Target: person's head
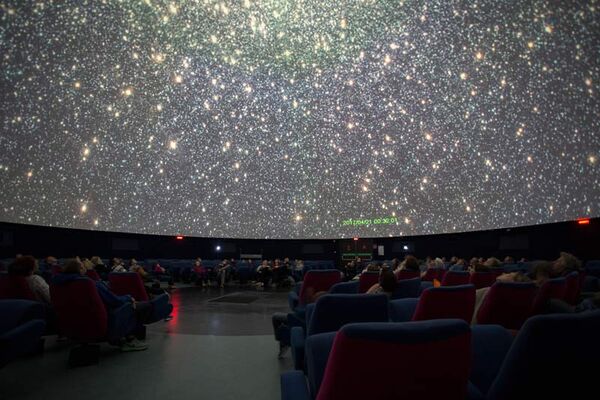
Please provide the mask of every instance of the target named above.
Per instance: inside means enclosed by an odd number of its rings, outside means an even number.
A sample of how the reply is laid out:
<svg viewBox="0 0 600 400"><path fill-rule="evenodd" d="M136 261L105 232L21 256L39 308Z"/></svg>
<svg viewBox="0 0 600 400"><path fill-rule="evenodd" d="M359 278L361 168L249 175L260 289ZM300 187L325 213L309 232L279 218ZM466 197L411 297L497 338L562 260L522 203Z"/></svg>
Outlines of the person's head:
<svg viewBox="0 0 600 400"><path fill-rule="evenodd" d="M469 266L472 267L473 267L478 264L479 264L479 259L476 257L472 257L469 262Z"/></svg>
<svg viewBox="0 0 600 400"><path fill-rule="evenodd" d="M104 264L103 263L102 259L98 256L93 256L90 260L94 266L100 265Z"/></svg>
<svg viewBox="0 0 600 400"><path fill-rule="evenodd" d="M419 263L416 257L415 257L411 255L407 255L405 258L404 263L405 269L413 271L418 271L419 269Z"/></svg>
<svg viewBox="0 0 600 400"><path fill-rule="evenodd" d="M113 258L111 262L113 266L116 266L121 264L122 263L120 259L115 257L116 258Z"/></svg>
<svg viewBox="0 0 600 400"><path fill-rule="evenodd" d="M380 270L379 283L383 290L388 293L393 293L396 288L397 284L397 280L395 275L390 268L383 268Z"/></svg>
<svg viewBox="0 0 600 400"><path fill-rule="evenodd" d="M86 258L82 260L82 262L83 266L87 269L85 270L90 270L94 268L94 264L88 259Z"/></svg>
<svg viewBox="0 0 600 400"><path fill-rule="evenodd" d="M466 262L465 259L464 259L460 258L462 259L457 259L455 263L455 265L461 266L465 267L466 266Z"/></svg>
<svg viewBox="0 0 600 400"><path fill-rule="evenodd" d="M506 264L513 264L514 262L514 258L510 256L507 256L505 257L503 262Z"/></svg>
<svg viewBox="0 0 600 400"><path fill-rule="evenodd" d="M131 267L132 266L136 266L138 264L136 259L134 258L132 258L129 263Z"/></svg>
<svg viewBox="0 0 600 400"><path fill-rule="evenodd" d="M552 271L553 275L558 276L566 274L570 272L580 270L581 266L581 261L571 254L566 252L561 252L560 255L553 263Z"/></svg>
<svg viewBox="0 0 600 400"><path fill-rule="evenodd" d="M493 257L491 257L486 260L485 261L483 264L490 268L496 268L500 267L500 262L497 258Z"/></svg>
<svg viewBox="0 0 600 400"><path fill-rule="evenodd" d="M268 266L268 259L267 261L266 259L262 261L261 265L265 267Z"/></svg>
<svg viewBox="0 0 600 400"><path fill-rule="evenodd" d="M200 258L197 258L195 261L195 265L198 266L200 266L202 262Z"/></svg>
<svg viewBox="0 0 600 400"><path fill-rule="evenodd" d="M284 258L284 263L289 263L290 261L288 257Z"/></svg>
<svg viewBox="0 0 600 400"><path fill-rule="evenodd" d="M8 273L12 275L27 276L31 276L37 269L37 262L35 258L31 255L27 255L16 258L9 266L8 269Z"/></svg>
<svg viewBox="0 0 600 400"><path fill-rule="evenodd" d="M379 271L380 269L380 268L377 264L373 263L369 263L367 267L367 271Z"/></svg>
<svg viewBox="0 0 600 400"><path fill-rule="evenodd" d="M86 270L82 263L82 262L75 258L74 258L67 260L63 266L62 271L66 274L71 274L84 275L86 272Z"/></svg>
<svg viewBox="0 0 600 400"><path fill-rule="evenodd" d="M54 257L52 256L47 256L45 262L46 260L46 264L50 266L56 265L58 264L58 260Z"/></svg>
<svg viewBox="0 0 600 400"><path fill-rule="evenodd" d="M532 273L533 280L535 280L538 285L540 285L547 281L551 277L553 266L551 262L546 261L542 261L535 264L533 268Z"/></svg>
<svg viewBox="0 0 600 400"><path fill-rule="evenodd" d="M521 272L512 272L510 273L505 273L497 277L496 280L500 282L530 282L531 280L527 275Z"/></svg>
<svg viewBox="0 0 600 400"><path fill-rule="evenodd" d="M443 260L439 258L436 258L429 263L429 268L443 268L444 266L444 262Z"/></svg>
<svg viewBox="0 0 600 400"><path fill-rule="evenodd" d="M472 272L490 272L491 268L486 265L479 263L478 259L477 258L475 263L470 265L469 267L469 271Z"/></svg>
<svg viewBox="0 0 600 400"><path fill-rule="evenodd" d="M456 256L452 256L450 260L450 264L454 265L455 264L458 262L458 257Z"/></svg>

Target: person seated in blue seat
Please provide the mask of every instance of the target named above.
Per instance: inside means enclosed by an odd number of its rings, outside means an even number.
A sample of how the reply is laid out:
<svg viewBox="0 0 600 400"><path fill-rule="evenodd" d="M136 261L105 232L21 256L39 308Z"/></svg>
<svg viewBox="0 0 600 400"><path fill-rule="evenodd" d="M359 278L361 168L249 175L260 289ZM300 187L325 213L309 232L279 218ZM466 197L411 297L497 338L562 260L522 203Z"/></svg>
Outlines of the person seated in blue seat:
<svg viewBox="0 0 600 400"><path fill-rule="evenodd" d="M257 268L256 272L257 280L257 286L261 286L267 289L268 287L272 272L268 260L263 260L261 264Z"/></svg>
<svg viewBox="0 0 600 400"><path fill-rule="evenodd" d="M565 252L560 252L560 256L552 262L551 278L564 277L568 275L572 272L580 272L581 268L581 261L573 255L569 253Z"/></svg>
<svg viewBox="0 0 600 400"><path fill-rule="evenodd" d="M134 310L138 323L141 324L147 319L151 311L151 304L148 302L137 302L131 295L123 295L119 296L112 293L104 282L100 281L94 281L96 288L101 299L108 311L129 303ZM63 267L63 273L55 276L52 283L58 285L65 284L72 281L80 279L91 279L86 276L86 270L80 260L76 258L67 261ZM147 349L147 344L139 340L133 335L129 335L121 346L121 350L126 351L135 351Z"/></svg>
<svg viewBox="0 0 600 400"><path fill-rule="evenodd" d="M94 270L99 274L102 276L108 273L109 272L109 268L105 265L102 259L98 256L94 256L89 260L92 262Z"/></svg>
<svg viewBox="0 0 600 400"><path fill-rule="evenodd" d="M224 259L219 265L217 269L217 281L220 287L220 288L224 288L225 283L230 276L232 272L232 266L229 261L230 260Z"/></svg>
<svg viewBox="0 0 600 400"><path fill-rule="evenodd" d="M397 286L397 280L395 275L391 268L387 267L380 269L379 282L370 287L366 293L370 294L385 293L390 299Z"/></svg>
<svg viewBox="0 0 600 400"><path fill-rule="evenodd" d="M32 255L26 255L15 259L8 267L8 275L21 276L25 278L30 289L37 301L41 302L47 305L51 305L50 293L48 285L42 276L36 274L38 267L37 261Z"/></svg>
<svg viewBox="0 0 600 400"><path fill-rule="evenodd" d="M405 270L414 272L418 272L420 271L419 262L417 258L411 255L406 255L404 260L395 268L394 269L394 273L397 274L402 270Z"/></svg>

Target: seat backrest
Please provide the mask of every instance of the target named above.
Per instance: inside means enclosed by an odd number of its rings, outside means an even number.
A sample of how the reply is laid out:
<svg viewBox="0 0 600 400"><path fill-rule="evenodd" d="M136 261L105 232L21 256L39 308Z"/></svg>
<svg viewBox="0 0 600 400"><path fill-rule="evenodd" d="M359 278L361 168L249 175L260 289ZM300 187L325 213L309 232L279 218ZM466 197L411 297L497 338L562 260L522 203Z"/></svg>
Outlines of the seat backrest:
<svg viewBox="0 0 600 400"><path fill-rule="evenodd" d="M524 322L530 315L530 307L536 295L537 289L533 282L496 282L490 288L479 309L476 317L478 324L497 324L502 326L507 329L519 329Z"/></svg>
<svg viewBox="0 0 600 400"><path fill-rule="evenodd" d="M104 339L107 334L107 330L108 318L106 309L99 295L94 281L86 277L82 277L71 281L59 284L51 284L50 288L52 305L58 317L59 331L64 335L70 338L80 341L96 341Z"/></svg>
<svg viewBox="0 0 600 400"><path fill-rule="evenodd" d="M420 278L420 271L416 271L403 269L404 270L400 270L396 273L396 277L398 281L406 279Z"/></svg>
<svg viewBox="0 0 600 400"><path fill-rule="evenodd" d="M425 274L421 279L424 281L432 281L435 279L442 281L444 276L445 276L445 270L442 268L431 268L427 269Z"/></svg>
<svg viewBox="0 0 600 400"><path fill-rule="evenodd" d="M108 275L110 290L117 295L129 295L138 301L147 301L149 299L141 278L137 272L124 272L122 273L111 273Z"/></svg>
<svg viewBox="0 0 600 400"><path fill-rule="evenodd" d="M464 285L469 284L470 276L469 272L463 271L447 271L441 283L442 286L451 286Z"/></svg>
<svg viewBox="0 0 600 400"><path fill-rule="evenodd" d="M470 274L470 278L469 283L473 284L477 290L484 287L489 287L493 285L496 281L497 275L491 272L474 272Z"/></svg>
<svg viewBox="0 0 600 400"><path fill-rule="evenodd" d="M569 304L574 305L578 302L579 297L580 293L580 280L578 271L574 271L570 273L565 277L565 289L564 296L563 300Z"/></svg>
<svg viewBox="0 0 600 400"><path fill-rule="evenodd" d="M340 282L333 285L330 289L329 294L358 294L359 282L355 280L347 282Z"/></svg>
<svg viewBox="0 0 600 400"><path fill-rule="evenodd" d="M544 312L545 308L547 304L550 299L564 299L566 288L566 278L554 278L556 279L551 279L543 283L539 289L533 303L531 311L531 315L536 315Z"/></svg>
<svg viewBox="0 0 600 400"><path fill-rule="evenodd" d="M414 277L416 278L399 280L397 284L396 288L392 294L391 299L414 298L419 297L421 290L421 279L418 277Z"/></svg>
<svg viewBox="0 0 600 400"><path fill-rule="evenodd" d="M385 322L389 321L389 312L388 299L385 294L375 294L371 295L359 294L328 294L322 296L316 301L309 321L307 321L307 335L311 335L321 333L335 331L339 330L344 324L355 322Z"/></svg>
<svg viewBox="0 0 600 400"><path fill-rule="evenodd" d="M470 329L468 324L458 319L399 323L363 323L346 325L336 334L316 399L321 400L348 399L422 399L426 400L453 399L462 399L466 398L470 360Z"/></svg>
<svg viewBox="0 0 600 400"><path fill-rule="evenodd" d="M311 301L312 296L317 293L323 291L327 291L335 284L341 281L341 273L337 270L312 270L305 273L299 294L299 304L302 305L306 304Z"/></svg>
<svg viewBox="0 0 600 400"><path fill-rule="evenodd" d="M379 272L368 271L362 273L359 278L359 293L366 293L371 287L379 282Z"/></svg>
<svg viewBox="0 0 600 400"><path fill-rule="evenodd" d="M427 288L422 293L412 318L413 321L454 318L463 320L470 323L472 318L475 304L475 289L473 285L459 285L461 286L435 287Z"/></svg>
<svg viewBox="0 0 600 400"><path fill-rule="evenodd" d="M37 300L26 279L24 276L12 275L4 273L0 273L0 299L19 299L35 301Z"/></svg>
<svg viewBox="0 0 600 400"><path fill-rule="evenodd" d="M597 393L597 364L600 357L600 347L597 343L600 330L600 311L590 311L574 314L550 314L535 316L527 320L520 331L505 358L501 368L486 397L489 400L512 399L523 399L590 398L590 393Z"/></svg>
<svg viewBox="0 0 600 400"><path fill-rule="evenodd" d="M91 279L95 281L99 281L100 279L100 277L98 273L94 270L87 270L86 273L87 276Z"/></svg>

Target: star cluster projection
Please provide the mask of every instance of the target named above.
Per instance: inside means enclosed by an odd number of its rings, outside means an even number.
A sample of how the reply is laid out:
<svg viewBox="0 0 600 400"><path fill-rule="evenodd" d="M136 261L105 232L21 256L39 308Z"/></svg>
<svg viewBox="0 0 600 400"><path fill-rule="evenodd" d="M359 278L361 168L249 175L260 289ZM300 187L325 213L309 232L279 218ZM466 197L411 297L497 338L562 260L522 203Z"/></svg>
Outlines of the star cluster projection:
<svg viewBox="0 0 600 400"><path fill-rule="evenodd" d="M2 132L0 139L0 217L3 221L127 232L249 238L326 238L426 234L536 224L600 215L599 13L597 1L326 1L322 0L70 1L0 1L0 99ZM343 224L350 219L367 220L384 217L393 224Z"/></svg>

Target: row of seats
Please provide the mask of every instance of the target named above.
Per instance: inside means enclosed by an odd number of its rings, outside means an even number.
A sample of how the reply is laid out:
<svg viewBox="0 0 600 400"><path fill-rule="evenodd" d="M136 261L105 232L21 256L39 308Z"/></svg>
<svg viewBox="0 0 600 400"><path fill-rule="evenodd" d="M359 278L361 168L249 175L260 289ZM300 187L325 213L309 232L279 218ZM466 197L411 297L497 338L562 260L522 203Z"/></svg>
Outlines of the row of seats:
<svg viewBox="0 0 600 400"><path fill-rule="evenodd" d="M327 331L335 331L345 324L352 322L384 322L389 320L399 322L454 318L470 323L473 318L476 297L474 286L470 284L453 286L429 287L422 290L420 279L416 278L398 281L400 289L393 293L389 305L387 295L359 295L360 281L334 283L341 276L337 270L307 273L298 293L290 292L290 306L293 312L304 316L304 322L291 326L290 341L295 368L301 369L304 361L303 355L305 332L309 335ZM534 283L497 282L492 285L477 314L477 324L496 324L508 329L518 330L528 317L542 313L546 304L553 298L563 300L569 304L575 304L579 296L579 281L577 272L573 272L565 278L558 278L547 281L538 289ZM303 293L307 291L313 292L322 290L331 293L319 298L316 303L304 304ZM411 288L410 294L406 288Z"/></svg>
<svg viewBox="0 0 600 400"><path fill-rule="evenodd" d="M597 369L595 365L600 356L600 347L596 346L597 335L600 330L600 310L576 314L556 314L535 316L529 319L515 337L505 328L495 325L470 326L460 319L445 319L399 323L381 322L346 323L339 331L311 335L306 342L307 375L300 371L290 371L281 375L282 400L393 399L485 399L489 400L528 399L589 398L596 390Z"/></svg>
<svg viewBox="0 0 600 400"><path fill-rule="evenodd" d="M87 365L98 361L98 348L89 344L105 341L114 344L140 327L134 313L134 309L128 304L112 309L107 309L99 296L94 280L100 279L94 271L87 271L91 279L82 278L67 283L58 285L50 284L51 310L36 301L24 277L0 274L0 297L4 299L0 303L24 302L37 305L40 319L46 321L56 318L58 325L58 332L80 344L80 346L72 349L69 355L69 364L74 365ZM153 323L167 318L174 308L165 294L150 300L139 273L108 273L109 288L115 295L129 295L141 302L150 301L151 308L149 317L144 323ZM27 343L16 342L21 347L18 353L27 352ZM40 335L57 333L42 330ZM5 330L0 326L0 333ZM11 321L9 318L1 321ZM47 328L45 322L43 328Z"/></svg>

